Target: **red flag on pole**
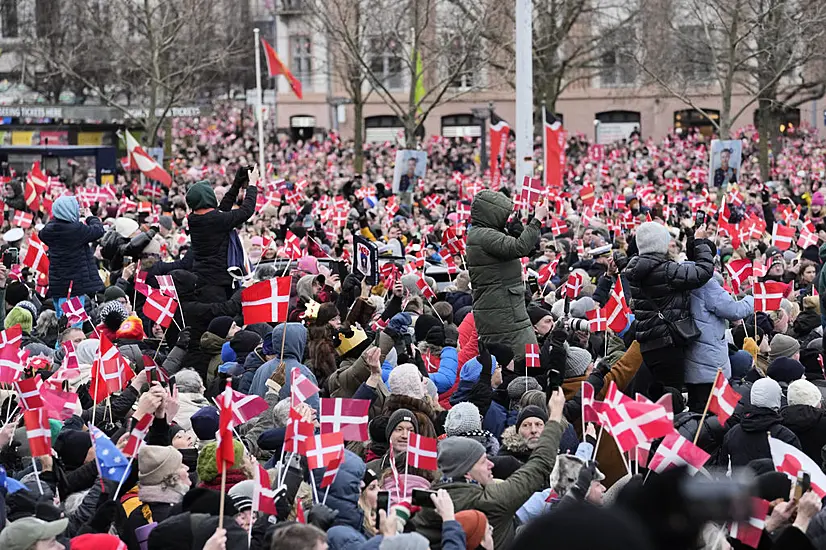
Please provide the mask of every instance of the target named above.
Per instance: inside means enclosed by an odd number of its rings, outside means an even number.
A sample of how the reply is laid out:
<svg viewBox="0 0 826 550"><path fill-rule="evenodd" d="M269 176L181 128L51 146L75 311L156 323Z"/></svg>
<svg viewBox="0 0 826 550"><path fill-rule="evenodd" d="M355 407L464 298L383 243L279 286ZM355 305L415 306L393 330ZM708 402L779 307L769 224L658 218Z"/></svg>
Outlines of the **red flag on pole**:
<svg viewBox="0 0 826 550"><path fill-rule="evenodd" d="M786 284L780 282L768 281L769 282L756 283L753 288L754 306L754 310L765 312L774 311L780 308L781 301L787 288Z"/></svg>
<svg viewBox="0 0 826 550"><path fill-rule="evenodd" d="M267 323L274 322L278 323L287 321L290 293L291 277L278 277L257 283L243 290L241 294L243 315L245 324Z"/></svg>
<svg viewBox="0 0 826 550"><path fill-rule="evenodd" d="M738 402L743 397L729 385L724 375L722 375L722 371L718 371L712 391L712 396L709 405L709 411L716 414L721 425L732 415Z"/></svg>
<svg viewBox="0 0 826 550"><path fill-rule="evenodd" d="M235 459L234 446L232 428L234 427L231 390L228 379L225 391L218 397L219 411L219 428L216 434L217 449L216 454L216 465L219 473L223 473L225 468L228 470L234 465Z"/></svg>
<svg viewBox="0 0 826 550"><path fill-rule="evenodd" d="M24 419L29 445L29 453L32 457L43 456L51 456L51 432L49 418L44 408L24 411Z"/></svg>
<svg viewBox="0 0 826 550"><path fill-rule="evenodd" d="M359 399L331 398L333 399L321 398L320 403L320 417L321 433L332 433L341 432L345 441L368 441L368 415L370 404L370 400Z"/></svg>
<svg viewBox="0 0 826 550"><path fill-rule="evenodd" d="M294 93L299 100L303 99L302 88L301 82L284 66L273 47L265 40L261 38L267 64L269 75L273 77L283 74L287 79Z"/></svg>
<svg viewBox="0 0 826 550"><path fill-rule="evenodd" d="M437 459L437 440L432 438L425 437L414 433L410 433L406 455L407 464L412 467L433 471L438 470Z"/></svg>

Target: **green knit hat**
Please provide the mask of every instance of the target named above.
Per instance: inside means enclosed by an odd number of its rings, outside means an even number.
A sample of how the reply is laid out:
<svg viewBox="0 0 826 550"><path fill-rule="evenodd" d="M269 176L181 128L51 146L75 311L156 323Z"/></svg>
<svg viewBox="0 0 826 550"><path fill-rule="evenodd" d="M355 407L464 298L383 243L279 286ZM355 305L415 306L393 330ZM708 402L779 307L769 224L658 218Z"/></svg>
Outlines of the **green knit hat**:
<svg viewBox="0 0 826 550"><path fill-rule="evenodd" d="M196 470L200 482L209 483L219 476L216 462L217 446L217 442L213 441L204 446L199 453ZM244 447L238 440L233 440L234 454L234 466L230 469L239 469L243 461L244 453Z"/></svg>
<svg viewBox="0 0 826 550"><path fill-rule="evenodd" d="M196 210L204 208L217 208L218 204L217 199L210 183L206 180L202 180L192 185L186 193L186 200L188 207L192 210Z"/></svg>
<svg viewBox="0 0 826 550"><path fill-rule="evenodd" d="M21 325L22 333L30 334L32 330L33 319L31 313L27 310L21 307L14 307L7 315L5 319L4 326L7 329L17 324Z"/></svg>
<svg viewBox="0 0 826 550"><path fill-rule="evenodd" d="M52 442L56 440L63 426L63 423L57 420L53 419L49 419L50 429Z"/></svg>

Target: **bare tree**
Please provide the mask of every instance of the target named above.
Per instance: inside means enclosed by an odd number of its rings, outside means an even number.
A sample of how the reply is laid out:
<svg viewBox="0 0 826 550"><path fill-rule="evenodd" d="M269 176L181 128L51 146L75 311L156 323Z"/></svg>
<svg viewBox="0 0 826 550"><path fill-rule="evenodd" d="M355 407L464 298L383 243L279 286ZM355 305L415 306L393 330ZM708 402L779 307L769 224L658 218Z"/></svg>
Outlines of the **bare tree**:
<svg viewBox="0 0 826 550"><path fill-rule="evenodd" d="M608 56L614 64L623 54L623 45L625 34L638 12L632 2L579 0L533 0L533 73L535 112L539 113L542 102L550 112L554 112L558 98L572 85L598 77L605 71ZM513 33L515 26L515 16L512 2L505 2L506 9L501 10L501 25L484 29L483 38L496 44L501 48L500 55L490 61L491 66L500 72L511 87L515 87L515 47ZM467 19L476 20L478 0L449 0Z"/></svg>
<svg viewBox="0 0 826 550"><path fill-rule="evenodd" d="M658 19L653 25L648 19L644 28L667 29L654 35L640 29L636 60L650 81L705 116L723 139L727 139L734 122L756 103L760 106L758 125L761 130L761 171L764 178L768 176L768 138L777 129L776 118L783 110L822 96L826 88L826 73L823 69L826 32L826 2L805 3L794 0L688 0L679 4L650 4L643 12ZM703 95L720 94L719 119L703 110L695 101L698 92ZM747 100L737 109L732 108L735 94L744 94Z"/></svg>
<svg viewBox="0 0 826 550"><path fill-rule="evenodd" d="M328 36L329 42L336 44L339 62L343 64L347 90L356 105L364 103L366 93L372 89L400 120L405 129L406 147L414 147L417 133L429 114L439 105L471 92L487 87L490 75L487 62L496 56L499 45L482 37L500 22L505 2L477 1L475 18L470 20L448 0L332 0L319 2L315 14ZM356 114L357 126L364 122Z"/></svg>
<svg viewBox="0 0 826 550"><path fill-rule="evenodd" d="M103 103L121 111L126 119L131 117L135 107L142 107L136 121L145 128L148 145L155 145L159 131L172 108L195 100L213 87L225 91L224 77L237 78L243 57L252 46L252 35L245 23L239 20L237 5L228 0L75 0L66 15L71 24L64 25L64 19L55 6L51 20L39 13L27 28L27 51L36 73L50 77L39 79L47 83L55 77L67 86L82 89L84 95L94 96Z"/></svg>

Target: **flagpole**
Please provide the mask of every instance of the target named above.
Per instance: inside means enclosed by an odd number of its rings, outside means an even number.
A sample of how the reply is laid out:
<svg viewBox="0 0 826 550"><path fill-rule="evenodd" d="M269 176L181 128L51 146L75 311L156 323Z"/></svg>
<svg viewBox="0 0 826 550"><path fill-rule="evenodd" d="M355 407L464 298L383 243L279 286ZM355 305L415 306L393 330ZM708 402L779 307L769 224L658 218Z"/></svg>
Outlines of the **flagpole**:
<svg viewBox="0 0 826 550"><path fill-rule="evenodd" d="M585 441L586 437L585 435L586 431L586 425L584 411L585 405L583 400L581 400L582 409L581 409L582 431L582 440ZM584 389L584 387L585 381L583 381L581 387L581 393Z"/></svg>
<svg viewBox="0 0 826 550"><path fill-rule="evenodd" d="M542 102L542 132L543 154L543 180L546 190L548 185L548 173L547 140L547 135L545 130L545 126L547 122L546 109L546 104L544 100ZM573 235L576 236L576 230Z"/></svg>
<svg viewBox="0 0 826 550"><path fill-rule="evenodd" d="M326 505L326 499L329 492L330 486L331 485L328 485L325 490L324 496L322 501L322 505Z"/></svg>
<svg viewBox="0 0 826 550"><path fill-rule="evenodd" d="M712 389L710 393L702 415L700 420L698 424L698 428L693 441L693 444L696 445L705 419L712 399L714 394L714 389L716 386L717 381L719 377L722 372L722 368L718 368L712 387Z"/></svg>
<svg viewBox="0 0 826 550"><path fill-rule="evenodd" d="M223 520L225 505L226 476L227 468L226 462L222 458L222 467L221 488L219 508L219 523L218 528L221 529L223 528Z"/></svg>
<svg viewBox="0 0 826 550"><path fill-rule="evenodd" d="M262 77L261 79L260 49L260 40L259 36L260 32L258 28L254 28L254 33L256 66L257 105L258 125L259 165L259 170L265 170L264 155L264 141L263 118Z"/></svg>
<svg viewBox="0 0 826 550"><path fill-rule="evenodd" d="M39 492L42 497L44 494L36 464L35 458L36 457L32 456L32 463L33 469L36 479Z"/></svg>
<svg viewBox="0 0 826 550"><path fill-rule="evenodd" d="M311 479L312 491L315 503L319 502L317 490L315 480L314 481L313 469L308 467L309 474Z"/></svg>
<svg viewBox="0 0 826 550"><path fill-rule="evenodd" d="M119 483L114 494L113 499L115 501L117 501L118 496L127 476L130 472L134 460L134 456L130 458L125 471L121 478Z"/></svg>
<svg viewBox="0 0 826 550"><path fill-rule="evenodd" d="M604 425L601 425L600 428L596 442L591 460L594 460L596 457L600 443L602 435L603 435Z"/></svg>

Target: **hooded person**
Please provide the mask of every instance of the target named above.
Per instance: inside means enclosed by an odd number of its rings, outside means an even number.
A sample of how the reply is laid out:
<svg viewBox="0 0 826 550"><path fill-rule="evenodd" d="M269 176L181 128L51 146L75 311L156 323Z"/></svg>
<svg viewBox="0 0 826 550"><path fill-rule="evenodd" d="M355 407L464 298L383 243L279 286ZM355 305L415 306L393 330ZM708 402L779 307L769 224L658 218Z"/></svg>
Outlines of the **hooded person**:
<svg viewBox="0 0 826 550"><path fill-rule="evenodd" d="M694 262L677 263L669 258L668 251L671 236L666 227L656 222L645 222L639 226L635 234L639 255L631 259L623 272L627 278L630 288L625 289L626 294L630 294L633 313L636 321L636 339L639 343L645 363L655 380L666 386L682 388L684 381L684 356L687 344L680 335L690 332L696 325L691 326L690 291L704 286L712 277L714 270L711 243L703 238L694 239L692 245Z"/></svg>
<svg viewBox="0 0 826 550"><path fill-rule="evenodd" d="M437 461L442 477L432 486L433 490L444 489L450 494L456 512L473 509L484 513L493 527L493 535L496 548L508 548L513 541L516 530L516 512L533 494L546 486L554 465L563 429L562 416L565 396L559 391L554 393L550 403L551 415L535 448L527 462L502 482L494 482L491 471L493 464L488 460L483 444L468 438L450 436L439 443ZM424 509L411 519L415 530L428 538L432 548L439 548L441 520L434 510Z"/></svg>
<svg viewBox="0 0 826 550"><path fill-rule="evenodd" d="M542 221L547 214L547 208L544 204L537 207L535 216L524 228L517 239L506 232L506 224L513 210L513 202L502 193L487 190L483 190L474 197L471 207L470 229L468 233L466 258L473 292L474 318L480 341L505 343L510 346L517 358L524 358L526 344L536 344L537 340L525 307L525 286L522 280L522 267L520 259L533 253L539 238Z"/></svg>
<svg viewBox="0 0 826 550"><path fill-rule="evenodd" d="M317 380L313 372L302 363L307 341L307 330L305 326L299 323L283 323L274 327L272 335L272 346L275 353L274 358L266 362L255 372L250 389L250 394L264 397L268 390L267 382L274 374L276 381L280 386L279 395L281 399L289 397L291 389L291 382L294 368L296 369L316 386L318 386ZM315 394L305 401L317 411L319 406L319 395ZM283 360L284 366L283 373L278 367ZM283 341L283 358L281 353Z"/></svg>
<svg viewBox="0 0 826 550"><path fill-rule="evenodd" d="M98 273L96 261L94 257L94 247L90 245L101 238L105 232L102 222L99 218L92 216L86 218L85 223L81 222L78 202L74 196L64 196L55 200L52 207L53 218L39 231L38 236L43 243L49 247L49 285L50 295L56 297L67 296L71 284L73 296L81 296L84 301L87 294L91 296L104 290L104 285Z"/></svg>
<svg viewBox="0 0 826 550"><path fill-rule="evenodd" d="M822 395L818 387L806 380L800 380L792 381L788 387L788 406L781 410L782 424L796 435L800 442L802 450L818 464L821 460L821 451L826 443L826 411L822 408L823 402Z"/></svg>
<svg viewBox="0 0 826 550"><path fill-rule="evenodd" d="M186 194L186 202L191 211L187 219L194 256L192 272L197 276L200 286L223 288L228 298L233 281L227 270L230 266L228 257L230 249L231 233L254 215L259 181L250 181L248 168L242 166L238 169L232 185L224 195L219 204L211 185L208 181L200 181L190 186ZM233 209L242 188L245 189L244 200L239 208Z"/></svg>
<svg viewBox="0 0 826 550"><path fill-rule="evenodd" d="M780 414L782 389L778 383L770 378L763 378L753 383L750 393L750 404L745 407L741 422L728 431L723 440L720 463L727 464L730 458L732 467L745 466L753 460L771 458L771 454L767 437L767 432L773 437L800 449L800 441L792 431L781 424L782 418Z"/></svg>
<svg viewBox="0 0 826 550"><path fill-rule="evenodd" d="M162 522L170 516L173 506L180 503L191 485L187 467L183 463L183 458L180 452L171 446L144 445L140 447L137 459L138 472L138 495L141 505L132 510L127 519L126 536L136 543L135 530L152 522Z"/></svg>

